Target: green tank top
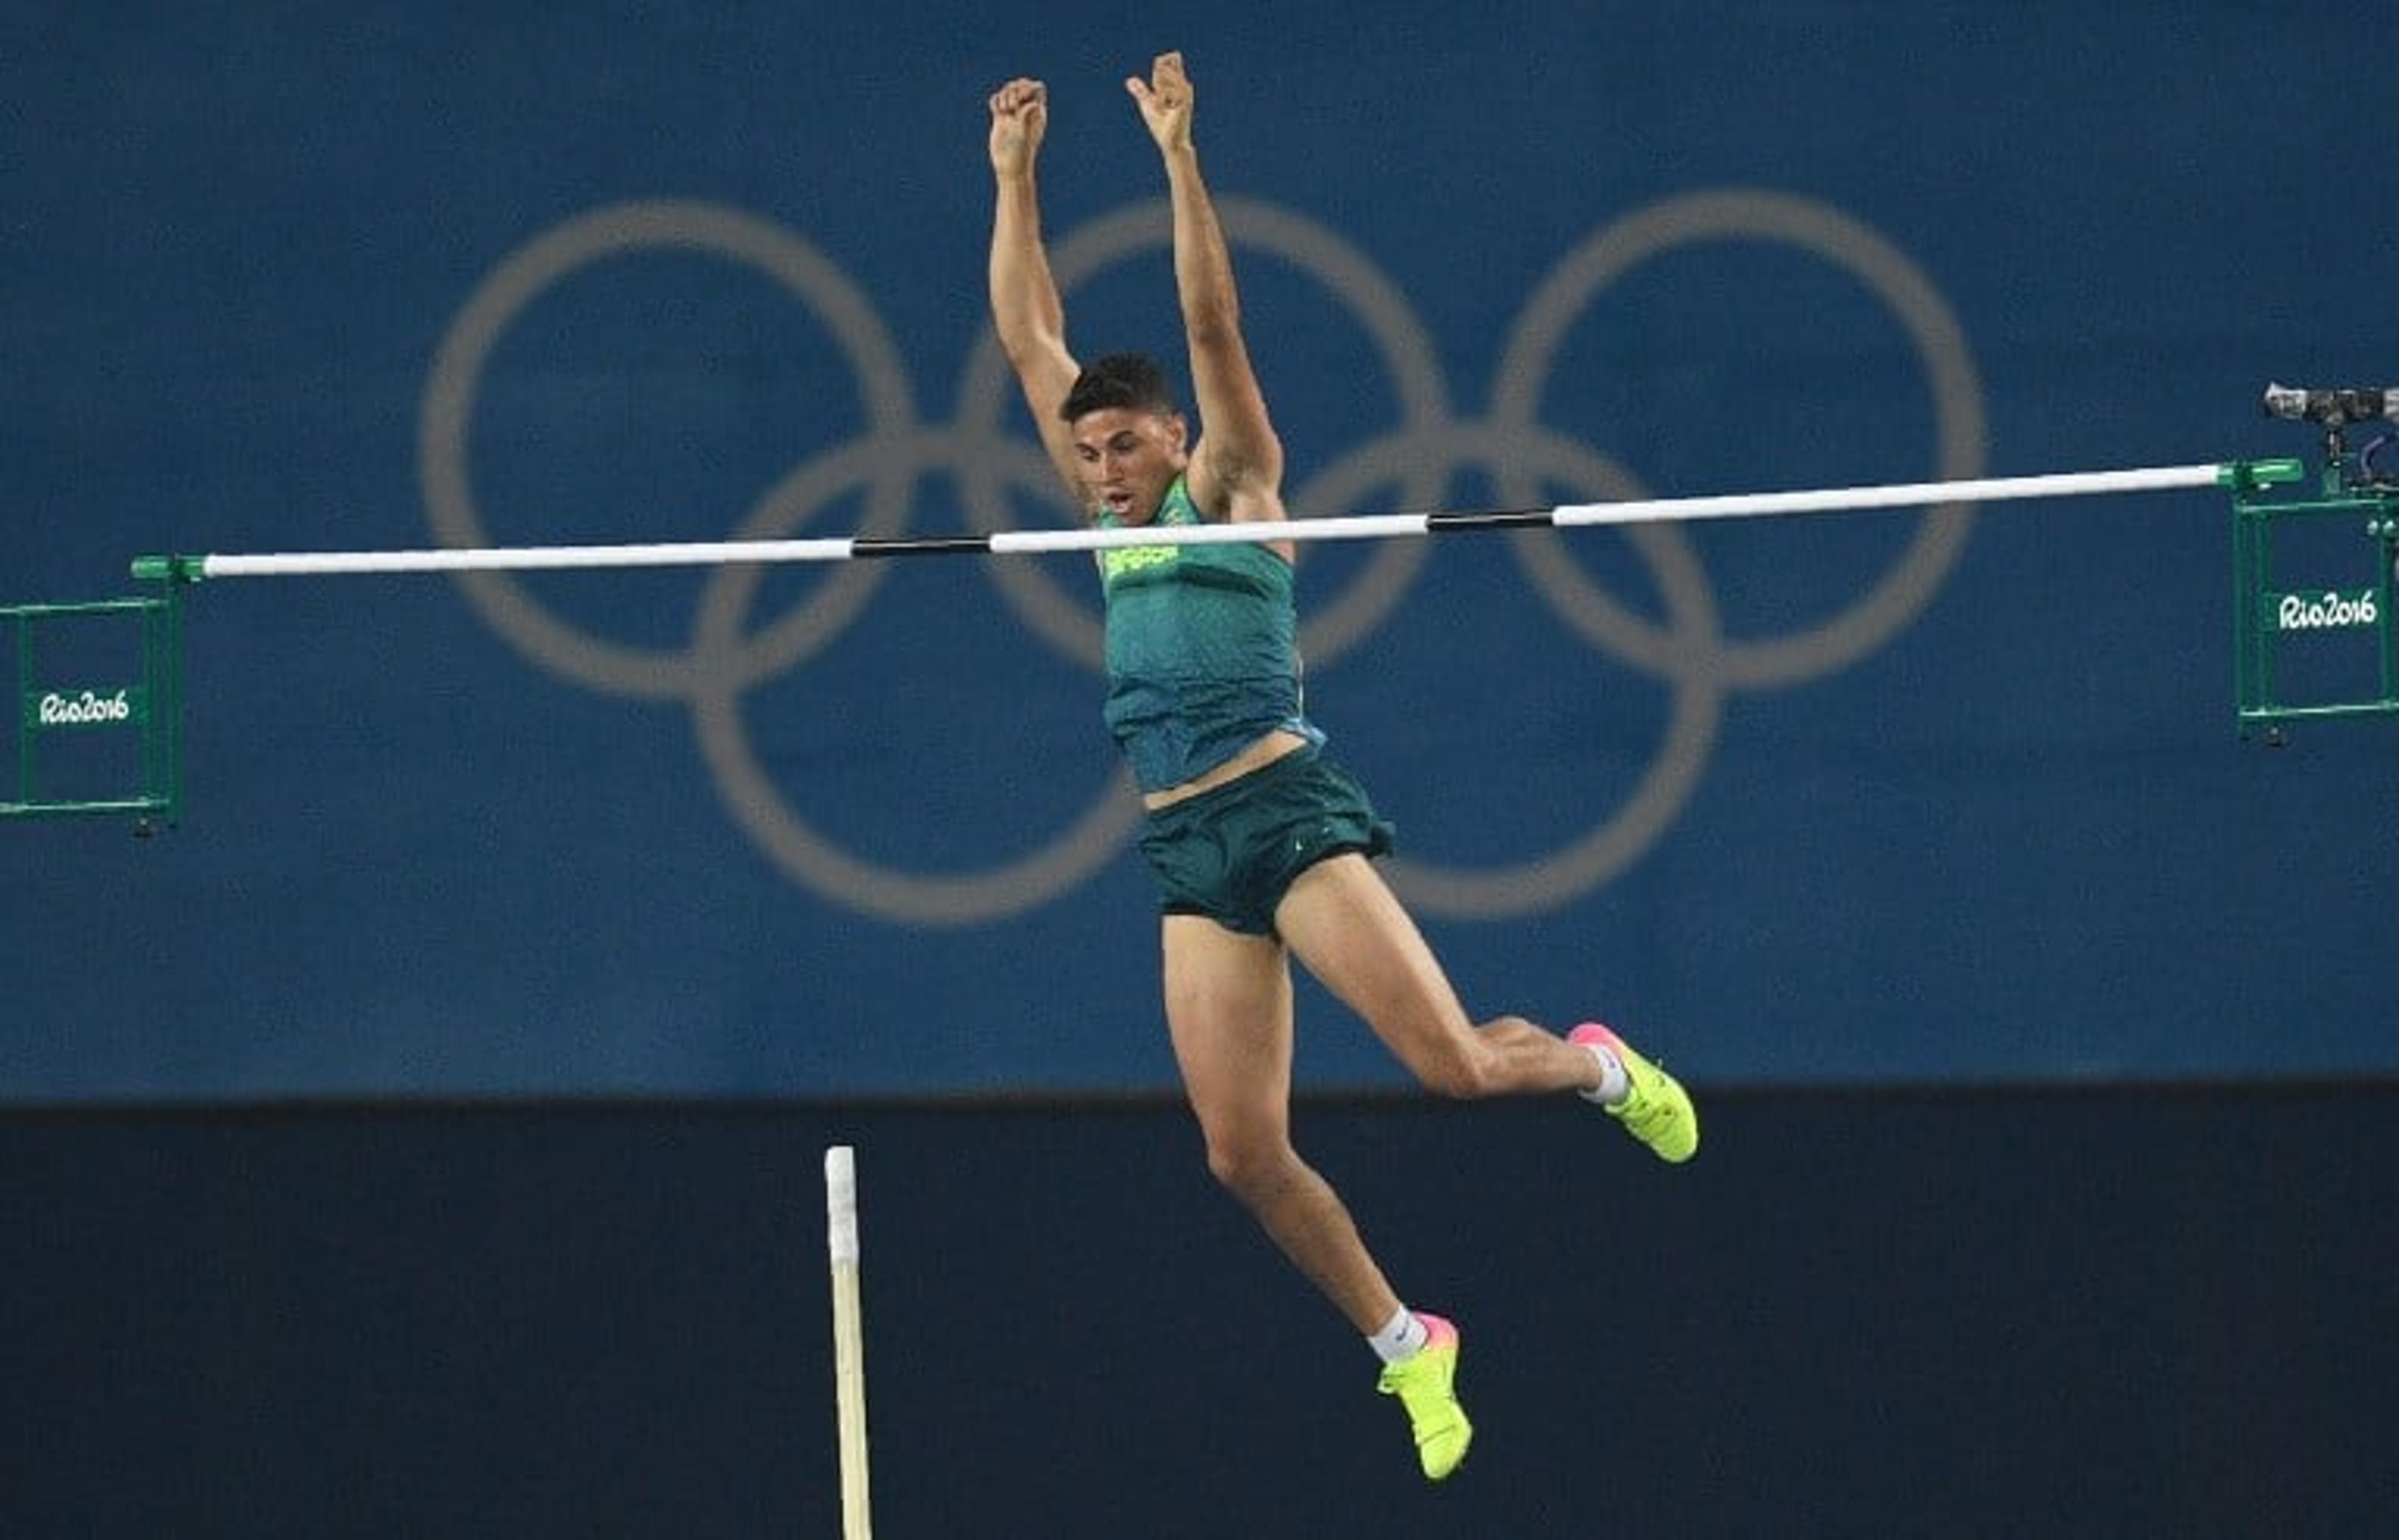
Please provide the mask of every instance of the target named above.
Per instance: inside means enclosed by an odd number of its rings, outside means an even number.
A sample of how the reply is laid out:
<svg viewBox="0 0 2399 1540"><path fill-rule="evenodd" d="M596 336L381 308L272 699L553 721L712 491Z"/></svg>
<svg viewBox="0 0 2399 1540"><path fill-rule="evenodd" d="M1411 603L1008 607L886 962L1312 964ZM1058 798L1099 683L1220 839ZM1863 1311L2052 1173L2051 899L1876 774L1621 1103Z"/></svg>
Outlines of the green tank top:
<svg viewBox="0 0 2399 1540"><path fill-rule="evenodd" d="M1105 600L1105 655L1110 686L1104 715L1144 791L1156 791L1196 778L1277 728L1295 731L1320 743L1323 736L1303 716L1292 565L1261 543L1124 547L1096 552ZM1184 479L1176 478L1153 521L1164 527L1201 522ZM1100 523L1114 528L1118 521L1104 513Z"/></svg>

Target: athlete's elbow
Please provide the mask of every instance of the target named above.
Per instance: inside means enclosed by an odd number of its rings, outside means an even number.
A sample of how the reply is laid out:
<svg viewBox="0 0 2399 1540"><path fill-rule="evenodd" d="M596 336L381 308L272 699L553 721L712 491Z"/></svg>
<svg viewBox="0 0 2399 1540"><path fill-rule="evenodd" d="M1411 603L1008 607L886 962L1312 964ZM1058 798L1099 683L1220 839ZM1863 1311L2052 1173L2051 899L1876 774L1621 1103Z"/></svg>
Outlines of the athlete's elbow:
<svg viewBox="0 0 2399 1540"><path fill-rule="evenodd" d="M1239 302L1233 295L1228 293L1186 298L1182 308L1187 340L1194 352L1237 347L1242 344Z"/></svg>
<svg viewBox="0 0 2399 1540"><path fill-rule="evenodd" d="M1042 355L1052 343L1045 329L1033 318L994 306L995 331L1007 361L1020 371Z"/></svg>

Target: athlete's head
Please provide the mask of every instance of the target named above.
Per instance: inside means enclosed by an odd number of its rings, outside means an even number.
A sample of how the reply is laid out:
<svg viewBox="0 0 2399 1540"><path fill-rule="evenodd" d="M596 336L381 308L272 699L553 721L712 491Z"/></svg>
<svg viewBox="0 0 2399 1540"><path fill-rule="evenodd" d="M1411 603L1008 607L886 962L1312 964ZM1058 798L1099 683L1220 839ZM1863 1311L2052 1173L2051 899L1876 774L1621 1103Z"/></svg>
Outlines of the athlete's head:
<svg viewBox="0 0 2399 1540"><path fill-rule="evenodd" d="M1098 358L1081 371L1060 407L1060 416L1069 426L1088 503L1126 523L1145 523L1154 518L1173 480L1187 466L1187 423L1176 407L1164 370L1145 354L1119 353Z"/></svg>

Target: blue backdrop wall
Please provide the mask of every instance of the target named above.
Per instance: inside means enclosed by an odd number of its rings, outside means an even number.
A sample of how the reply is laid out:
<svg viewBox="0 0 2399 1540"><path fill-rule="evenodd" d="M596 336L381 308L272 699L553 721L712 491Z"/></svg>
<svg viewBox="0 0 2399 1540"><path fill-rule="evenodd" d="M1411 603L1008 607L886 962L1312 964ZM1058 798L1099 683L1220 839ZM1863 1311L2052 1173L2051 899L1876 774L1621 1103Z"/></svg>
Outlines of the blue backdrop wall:
<svg viewBox="0 0 2399 1540"><path fill-rule="evenodd" d="M1118 82L1163 46L1189 52L1203 152L1238 248L1255 345L1307 515L2095 468L2304 452L2306 434L2259 418L2265 382L2370 383L2394 367L2384 285L2399 209L2343 139L2365 98L2316 17L2267 6L1729 5L1695 29L1675 8L1599 4L1475 18L1416 2L1277 13L1054 3L977 17L905 2L867 7L416 5L20 14L7 23L0 88L22 124L0 162L0 600L116 593L133 554L964 529L1064 520L985 334L983 95L1016 72L1051 83L1045 197L1078 345L1174 347L1156 159ZM210 584L189 608L188 818L159 841L86 822L2 830L0 1095L16 1101L415 1094L851 1094L1164 1087L1150 903L1098 711L1089 571L1065 559L797 572ZM2231 732L2227 508L2210 493L2023 507L1311 553L1302 569L1313 708L1403 830L1401 879L1472 1005L1618 1020L1715 1085L2388 1074L2394 740L2380 724L2316 729L2270 755ZM1313 998L1301 1073L1319 1089L1389 1083L1380 1051Z"/></svg>

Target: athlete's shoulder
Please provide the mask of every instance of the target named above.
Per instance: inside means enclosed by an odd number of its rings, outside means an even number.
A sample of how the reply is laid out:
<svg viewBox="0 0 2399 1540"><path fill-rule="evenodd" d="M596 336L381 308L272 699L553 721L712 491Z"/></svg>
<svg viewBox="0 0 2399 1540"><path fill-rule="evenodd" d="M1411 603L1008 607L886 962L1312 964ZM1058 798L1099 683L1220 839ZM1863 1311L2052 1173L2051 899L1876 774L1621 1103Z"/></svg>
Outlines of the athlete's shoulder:
<svg viewBox="0 0 2399 1540"><path fill-rule="evenodd" d="M1152 522L1161 525L1188 525L1202 522L1202 516L1190 490L1187 474L1178 476L1170 483Z"/></svg>

